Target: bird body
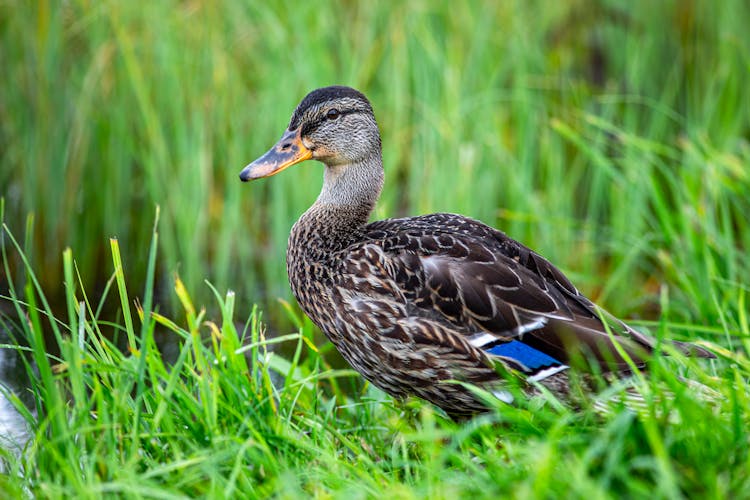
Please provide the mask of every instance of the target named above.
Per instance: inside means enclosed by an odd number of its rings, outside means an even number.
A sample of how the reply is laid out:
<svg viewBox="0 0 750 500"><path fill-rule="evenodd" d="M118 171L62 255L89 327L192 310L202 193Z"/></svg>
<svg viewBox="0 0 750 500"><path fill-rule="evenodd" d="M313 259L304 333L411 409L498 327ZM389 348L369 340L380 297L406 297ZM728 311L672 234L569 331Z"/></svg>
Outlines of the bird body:
<svg viewBox="0 0 750 500"><path fill-rule="evenodd" d="M465 384L481 386L509 404L514 398L503 386L499 370L517 374L527 382L543 384L559 395L566 396L570 366L612 374L625 374L644 367L656 341L598 309L550 262L505 234L478 221L460 215L444 213L368 222L383 185L380 135L370 103L363 94L347 87L329 87L310 92L295 110L286 133L268 153L246 167L240 175L242 181L269 176L305 159L318 159L326 165L322 190L317 200L292 227L287 250L287 269L292 290L302 309L327 336L349 364L371 382L397 398L415 395L432 402L454 417L485 411L486 405ZM707 350L675 341L672 346L690 356L713 357Z"/></svg>

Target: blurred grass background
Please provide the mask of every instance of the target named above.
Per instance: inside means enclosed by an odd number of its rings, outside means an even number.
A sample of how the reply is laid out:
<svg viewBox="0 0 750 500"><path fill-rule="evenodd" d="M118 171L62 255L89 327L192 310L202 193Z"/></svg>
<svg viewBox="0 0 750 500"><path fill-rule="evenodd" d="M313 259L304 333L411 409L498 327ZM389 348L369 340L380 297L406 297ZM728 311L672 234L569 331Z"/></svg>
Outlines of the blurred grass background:
<svg viewBox="0 0 750 500"><path fill-rule="evenodd" d="M237 291L240 309L258 301L280 322L278 297L289 298L283 253L290 226L317 195L322 167L309 162L273 179L243 186L236 176L242 167L266 150L282 132L295 105L310 89L331 84L353 85L370 96L382 130L387 181L377 218L449 210L479 218L531 246L560 266L582 290L618 315L655 318L661 292L670 293L673 320L708 324L736 321L750 274L748 216L750 212L750 36L750 6L742 1L417 2L356 2L164 1L160 2L10 1L0 2L0 191L10 229L25 238L32 262L53 302L63 304L61 253L70 245L86 287L100 291L111 275L108 236L119 237L129 282L141 289L156 204L161 207L161 253L156 290L168 288L177 272L202 303L211 296L202 280Z"/></svg>
<svg viewBox="0 0 750 500"><path fill-rule="evenodd" d="M27 361L28 390L0 389L0 400L14 405L31 439L22 451L0 449L0 498L34 495L45 498L323 497L478 498L616 498L748 498L750 312L747 303L750 238L750 6L746 1L384 2L262 2L257 0L126 2L0 0L0 217L9 227L0 234L0 342L5 330L29 346L0 345ZM562 268L585 293L619 316L642 319L657 336L707 339L720 359L705 363L655 356L647 380L638 383L648 408L602 414L535 398L458 425L420 402L395 403L347 369L335 370L330 345L315 341L313 328L275 299L290 299L283 256L289 228L319 192L322 166L309 162L268 180L241 185L239 170L276 142L298 101L316 86L352 84L370 96L383 133L386 185L376 218L449 210L482 219L536 249ZM175 341L171 357L153 339L159 333ZM27 321L6 321L6 309ZM707 396L682 377L703 383ZM160 206L158 237L152 223Z"/></svg>

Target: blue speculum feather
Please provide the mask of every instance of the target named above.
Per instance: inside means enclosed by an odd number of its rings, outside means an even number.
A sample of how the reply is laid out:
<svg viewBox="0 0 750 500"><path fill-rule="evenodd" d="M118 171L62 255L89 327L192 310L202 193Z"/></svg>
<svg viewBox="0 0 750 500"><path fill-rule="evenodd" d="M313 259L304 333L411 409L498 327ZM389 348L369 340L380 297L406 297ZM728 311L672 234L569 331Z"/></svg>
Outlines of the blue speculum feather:
<svg viewBox="0 0 750 500"><path fill-rule="evenodd" d="M487 350L488 353L495 355L513 359L517 361L532 371L555 366L561 366L564 364L552 357L517 340L497 345Z"/></svg>

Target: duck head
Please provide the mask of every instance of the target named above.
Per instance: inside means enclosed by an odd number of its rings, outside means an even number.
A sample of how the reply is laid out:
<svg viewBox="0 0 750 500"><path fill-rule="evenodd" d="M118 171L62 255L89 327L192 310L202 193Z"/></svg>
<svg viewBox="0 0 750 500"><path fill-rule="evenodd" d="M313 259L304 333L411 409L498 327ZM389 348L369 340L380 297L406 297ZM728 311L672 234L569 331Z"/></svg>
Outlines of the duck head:
<svg viewBox="0 0 750 500"><path fill-rule="evenodd" d="M289 125L277 143L265 154L245 167L240 174L240 180L245 181L271 176L293 165L309 159L319 160L329 167L344 166L367 162L368 158L381 157L381 141L378 127L370 102L362 93L350 87L332 86L311 91L299 104L292 115Z"/></svg>

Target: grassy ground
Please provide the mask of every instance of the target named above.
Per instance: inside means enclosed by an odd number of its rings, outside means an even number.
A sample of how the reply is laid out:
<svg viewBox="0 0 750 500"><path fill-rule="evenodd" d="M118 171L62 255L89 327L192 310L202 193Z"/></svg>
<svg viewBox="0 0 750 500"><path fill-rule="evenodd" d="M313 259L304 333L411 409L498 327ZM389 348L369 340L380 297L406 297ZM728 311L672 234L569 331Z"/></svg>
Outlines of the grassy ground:
<svg viewBox="0 0 750 500"><path fill-rule="evenodd" d="M749 496L748 283L750 272L750 92L745 88L750 60L750 10L745 2L538 2L287 3L271 6L263 2L0 2L0 195L3 201L2 307L29 319L2 323L25 340L39 369L31 373L39 418L27 414L36 437L0 480L0 491L56 496L97 496L106 493L145 497L249 495L432 496ZM580 413L541 399L457 426L421 403L395 404L342 367L331 349L295 308L275 299L290 299L282 258L289 226L316 196L322 169L311 162L260 184L240 185L237 172L276 140L298 100L314 87L335 83L354 85L370 95L382 130L387 183L376 217L452 210L482 219L533 247L564 269L581 289L615 314L638 319L657 336L706 340L720 350L718 361L696 364L680 359L657 359L641 389L650 403L645 410L598 416L585 407ZM710 404L679 380L684 373L722 395ZM167 362L155 342L164 337L177 346ZM159 205L158 246L152 225Z"/></svg>
<svg viewBox="0 0 750 500"><path fill-rule="evenodd" d="M48 498L96 498L104 494L140 498L305 496L382 496L454 498L458 496L579 497L659 496L744 497L750 493L748 445L750 422L750 361L736 350L719 349L720 359L706 367L681 359L654 359L648 379L636 384L648 403L637 412L617 408L604 416L588 408L573 411L553 399L537 398L458 425L418 401L396 404L366 385L352 392L354 372L332 368L312 341L310 325L297 317L298 332L274 338L266 337L257 310L248 315L235 312L235 293L213 291L221 315L213 320L195 306L179 278L173 290L184 310L172 319L155 311L151 284L147 284L132 318L118 242L111 240L113 274L109 291L102 297L88 297L77 278L71 251L63 256L69 315L55 319L31 269L22 295L11 299L29 319L17 326L38 366L32 374L38 419L17 404L33 426L35 435L19 457L6 453L7 476L0 476L0 488L11 496L25 492ZM156 329L167 330L181 345L175 361L166 363L153 338ZM100 315L102 300L120 301L125 316L111 320ZM45 354L44 325L53 330L61 352L55 358ZM684 384L683 374L716 392L706 396ZM291 360L274 353L274 346L284 343L294 346ZM153 278L157 233L148 260L148 282ZM112 343L112 330L125 339L125 354ZM664 320L656 333L664 336L673 326ZM9 233L10 247L21 250ZM746 333L747 316L741 317Z"/></svg>

